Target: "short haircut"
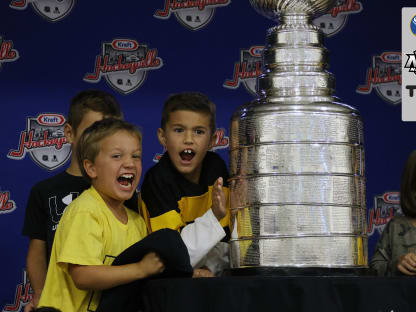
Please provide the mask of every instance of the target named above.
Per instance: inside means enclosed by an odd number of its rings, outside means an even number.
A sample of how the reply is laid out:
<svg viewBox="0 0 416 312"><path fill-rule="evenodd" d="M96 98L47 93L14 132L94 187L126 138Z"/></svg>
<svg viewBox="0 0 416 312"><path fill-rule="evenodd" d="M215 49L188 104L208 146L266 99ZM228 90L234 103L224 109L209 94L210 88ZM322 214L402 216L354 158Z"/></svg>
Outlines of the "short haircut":
<svg viewBox="0 0 416 312"><path fill-rule="evenodd" d="M416 151L413 151L407 160L403 170L401 182L400 195L400 200L401 208L405 216L416 218Z"/></svg>
<svg viewBox="0 0 416 312"><path fill-rule="evenodd" d="M82 91L75 96L71 101L68 116L68 123L72 128L75 134L84 116L88 111L92 111L102 113L104 117L109 117L124 118L119 104L112 94L99 90L88 90Z"/></svg>
<svg viewBox="0 0 416 312"><path fill-rule="evenodd" d="M216 107L214 103L205 95L199 92L182 92L184 93L173 94L169 96L165 103L162 111L161 128L165 130L166 124L168 123L169 119L171 113L180 110L184 110L202 113L209 115L210 119L210 130L213 135L216 131Z"/></svg>
<svg viewBox="0 0 416 312"><path fill-rule="evenodd" d="M107 118L94 122L91 126L86 129L81 136L78 143L77 154L78 163L83 176L89 181L92 182L83 165L84 160L90 160L93 164L100 151L100 144L102 140L114 134L119 131L125 131L137 137L141 146L142 144L142 133L137 127L123 120L115 118Z"/></svg>

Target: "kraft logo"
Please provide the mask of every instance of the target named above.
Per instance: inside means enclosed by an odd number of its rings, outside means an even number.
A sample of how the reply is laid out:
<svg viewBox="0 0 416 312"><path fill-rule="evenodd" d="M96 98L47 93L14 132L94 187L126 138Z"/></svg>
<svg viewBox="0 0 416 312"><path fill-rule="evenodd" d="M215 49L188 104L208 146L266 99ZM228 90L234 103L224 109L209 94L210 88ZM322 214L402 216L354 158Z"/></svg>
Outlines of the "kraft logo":
<svg viewBox="0 0 416 312"><path fill-rule="evenodd" d="M4 40L0 35L0 70L1 68L3 63L16 61L19 57L19 52L15 49L13 49L13 41L9 40Z"/></svg>
<svg viewBox="0 0 416 312"><path fill-rule="evenodd" d="M114 89L124 95L131 93L140 87L146 79L148 70L157 70L163 66L163 60L157 56L158 52L157 49L150 49L144 44L139 44L135 39L118 39L102 43L102 54L96 56L95 67L94 73L85 74L84 81L91 83L98 83L103 76L109 85Z"/></svg>
<svg viewBox="0 0 416 312"><path fill-rule="evenodd" d="M65 121L65 119L62 115L54 114L40 114L37 119L38 123L42 125L59 126L64 125Z"/></svg>
<svg viewBox="0 0 416 312"><path fill-rule="evenodd" d="M132 51L136 50L139 46L138 42L134 40L127 39L121 40L123 39L117 39L112 42L112 46L115 50L124 51Z"/></svg>
<svg viewBox="0 0 416 312"><path fill-rule="evenodd" d="M359 13L364 9L361 3L355 0L338 0L337 5L330 9L328 13L317 18L313 20L313 24L319 27L324 34L328 37L330 37L340 32L345 26L350 15Z"/></svg>
<svg viewBox="0 0 416 312"><path fill-rule="evenodd" d="M367 95L371 93L373 89L375 90L380 97L388 103L396 105L401 102L401 90L402 80L401 63L402 59L401 52L385 52L378 56L373 56L372 67L367 70L366 81L366 85L360 85L356 90L357 93Z"/></svg>
<svg viewBox="0 0 416 312"><path fill-rule="evenodd" d="M66 163L71 154L71 147L64 134L64 125L66 120L63 115L52 113L40 113L36 118L30 117L27 118L27 129L21 132L18 149L9 151L7 157L16 160L22 160L28 151L33 161L42 168L51 171L57 169Z"/></svg>
<svg viewBox="0 0 416 312"><path fill-rule="evenodd" d="M73 8L75 4L75 0L12 0L9 6L10 8L18 10L26 10L30 2L36 13L45 19L50 22L56 22L61 20L69 14Z"/></svg>
<svg viewBox="0 0 416 312"><path fill-rule="evenodd" d="M165 0L165 4L163 10L157 10L154 15L155 18L164 19L168 19L171 15L171 13L174 13L178 21L187 28L193 31L198 30L206 26L212 19L216 8L228 6L231 2L231 0Z"/></svg>
<svg viewBox="0 0 416 312"><path fill-rule="evenodd" d="M383 194L383 198L386 203L399 204L400 204L400 192L387 192Z"/></svg>

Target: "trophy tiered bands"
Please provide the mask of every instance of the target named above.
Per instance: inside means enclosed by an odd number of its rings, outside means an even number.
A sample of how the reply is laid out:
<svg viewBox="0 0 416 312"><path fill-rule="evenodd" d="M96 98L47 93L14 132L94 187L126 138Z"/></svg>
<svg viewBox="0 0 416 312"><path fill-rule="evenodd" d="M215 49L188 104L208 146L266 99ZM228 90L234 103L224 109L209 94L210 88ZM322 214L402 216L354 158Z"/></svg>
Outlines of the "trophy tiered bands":
<svg viewBox="0 0 416 312"><path fill-rule="evenodd" d="M252 6L260 13L270 18L280 21L279 25L268 30L263 58L263 72L257 82L257 99L238 108L232 116L230 135L231 207L232 216L231 271L258 268L291 269L312 272L359 272L367 267L366 206L362 122L358 111L352 107L341 103L335 96L335 77L327 70L328 64L328 51L323 45L323 36L319 29L310 22L312 17L328 11L335 3L331 0L250 0Z"/></svg>

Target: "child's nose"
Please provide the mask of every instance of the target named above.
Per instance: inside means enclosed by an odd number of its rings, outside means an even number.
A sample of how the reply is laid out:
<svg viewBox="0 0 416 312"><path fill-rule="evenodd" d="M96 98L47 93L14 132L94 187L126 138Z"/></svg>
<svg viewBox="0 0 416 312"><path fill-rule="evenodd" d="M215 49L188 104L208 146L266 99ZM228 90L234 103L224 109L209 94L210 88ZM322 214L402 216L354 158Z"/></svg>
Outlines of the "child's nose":
<svg viewBox="0 0 416 312"><path fill-rule="evenodd" d="M184 143L186 144L193 143L193 139L192 132L190 131L185 131L184 136Z"/></svg>
<svg viewBox="0 0 416 312"><path fill-rule="evenodd" d="M130 167L134 166L133 159L130 157L125 157L123 163L124 166L126 167Z"/></svg>

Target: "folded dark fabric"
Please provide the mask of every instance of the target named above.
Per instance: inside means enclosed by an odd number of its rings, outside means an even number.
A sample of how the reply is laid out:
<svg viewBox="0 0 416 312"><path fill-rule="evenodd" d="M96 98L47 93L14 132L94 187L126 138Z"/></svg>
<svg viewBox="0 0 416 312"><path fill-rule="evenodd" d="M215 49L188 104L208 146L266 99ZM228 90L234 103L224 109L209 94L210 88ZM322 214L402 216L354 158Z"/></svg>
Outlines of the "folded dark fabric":
<svg viewBox="0 0 416 312"><path fill-rule="evenodd" d="M165 265L165 269L163 273L150 277L151 278L166 278L191 277L193 273L193 269L190 263L189 255L186 247L179 233L170 229L162 229L152 233L140 241L131 246L124 251L113 261L112 265L121 265L138 262L148 253L154 251L160 256ZM144 280L138 280L138 281L106 290L102 292L100 302L96 312L122 312L135 312L141 309L142 304L140 295Z"/></svg>

